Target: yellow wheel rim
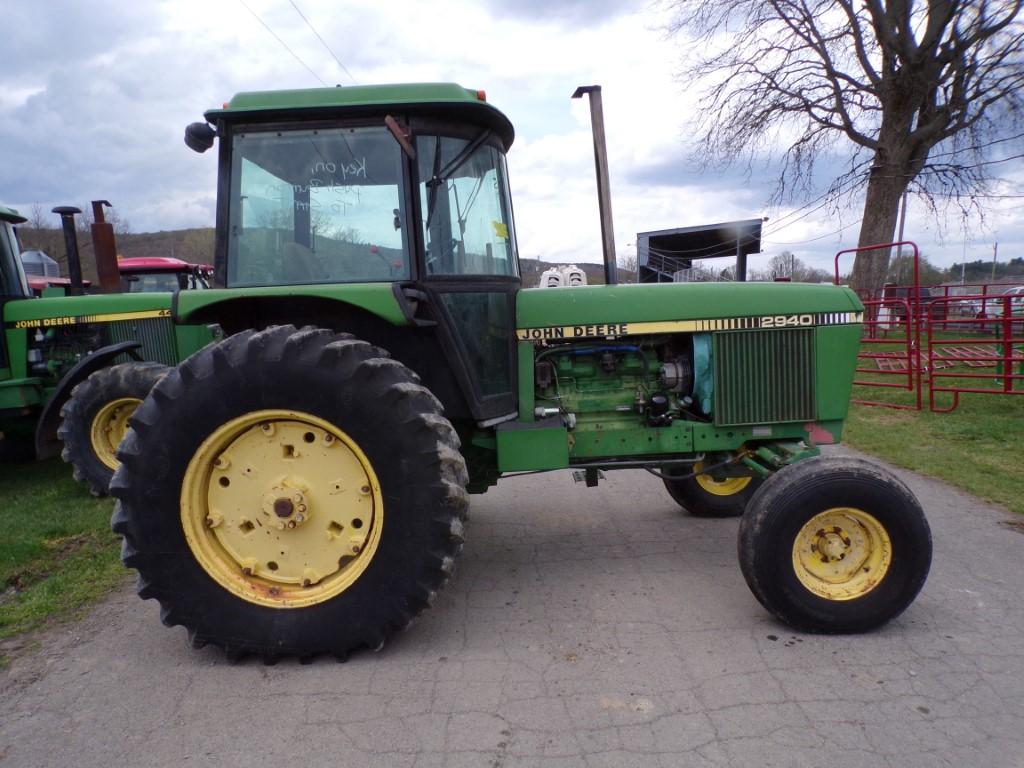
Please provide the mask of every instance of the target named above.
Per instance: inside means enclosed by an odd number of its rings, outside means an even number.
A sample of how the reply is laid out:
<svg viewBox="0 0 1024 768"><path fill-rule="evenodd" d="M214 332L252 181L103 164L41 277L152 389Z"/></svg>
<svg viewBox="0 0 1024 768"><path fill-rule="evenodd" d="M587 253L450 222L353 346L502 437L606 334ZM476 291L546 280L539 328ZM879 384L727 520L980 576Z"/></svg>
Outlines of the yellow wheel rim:
<svg viewBox="0 0 1024 768"><path fill-rule="evenodd" d="M841 601L859 598L869 593L882 582L892 562L892 542L885 528L875 517L860 509L841 507L827 510L813 517L800 529L793 544L792 557L794 570L801 583L814 594L829 600Z"/></svg>
<svg viewBox="0 0 1024 768"><path fill-rule="evenodd" d="M93 452L105 466L113 470L117 469L120 464L116 456L116 451L128 429L128 420L142 401L137 398L119 398L104 405L95 416L90 427L90 440Z"/></svg>
<svg viewBox="0 0 1024 768"><path fill-rule="evenodd" d="M751 477L728 477L721 480L717 480L709 474L698 474L695 478L697 483L704 491L717 496L731 496L741 492L748 486L752 479ZM702 462L694 466L695 471L700 472L703 467Z"/></svg>
<svg viewBox="0 0 1024 768"><path fill-rule="evenodd" d="M327 421L303 412L261 409L219 426L202 444L190 462L181 487L181 520L188 545L201 566L219 585L247 601L272 608L299 608L327 601L348 589L364 573L379 546L383 521L381 486L366 455L348 435Z"/></svg>

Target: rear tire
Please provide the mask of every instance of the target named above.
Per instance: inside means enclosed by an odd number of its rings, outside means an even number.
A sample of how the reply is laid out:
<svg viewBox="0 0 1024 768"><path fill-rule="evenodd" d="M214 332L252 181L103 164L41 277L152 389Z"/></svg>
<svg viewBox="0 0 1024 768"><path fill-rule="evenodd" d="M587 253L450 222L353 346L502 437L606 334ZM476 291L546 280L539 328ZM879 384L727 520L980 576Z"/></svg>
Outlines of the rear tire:
<svg viewBox="0 0 1024 768"><path fill-rule="evenodd" d="M900 614L913 601L926 580L931 561L932 545L929 526L917 499L899 479L877 466L859 459L830 457L809 459L783 469L768 478L750 502L740 525L738 545L740 566L750 589L766 609L797 630L835 634L864 632L880 626Z"/></svg>
<svg viewBox="0 0 1024 768"><path fill-rule="evenodd" d="M139 596L159 600L165 625L185 625L194 645L216 644L232 659L254 653L268 663L286 655L307 658L327 652L341 658L360 648L379 649L390 635L406 627L448 579L461 546L468 479L457 436L436 399L410 370L368 343L332 331L285 326L241 333L205 348L171 371L137 411L120 452L122 463L110 489L118 500L111 526L124 537L122 556L126 565L137 570ZM352 553L336 547L353 541Z"/></svg>
<svg viewBox="0 0 1024 768"><path fill-rule="evenodd" d="M129 362L104 368L95 372L74 387L69 398L61 408L62 421L57 433L63 443L62 460L72 465L74 479L87 485L93 496L106 496L111 479L119 463L116 457L117 448L127 431L129 418L159 380L169 369L166 365L150 362Z"/></svg>
<svg viewBox="0 0 1024 768"><path fill-rule="evenodd" d="M664 479L665 487L672 498L684 509L695 517L716 518L738 517L742 515L749 501L765 480L754 476L729 478L717 482L710 474L700 474L695 477L676 480ZM700 470L700 464L696 464L693 471Z"/></svg>

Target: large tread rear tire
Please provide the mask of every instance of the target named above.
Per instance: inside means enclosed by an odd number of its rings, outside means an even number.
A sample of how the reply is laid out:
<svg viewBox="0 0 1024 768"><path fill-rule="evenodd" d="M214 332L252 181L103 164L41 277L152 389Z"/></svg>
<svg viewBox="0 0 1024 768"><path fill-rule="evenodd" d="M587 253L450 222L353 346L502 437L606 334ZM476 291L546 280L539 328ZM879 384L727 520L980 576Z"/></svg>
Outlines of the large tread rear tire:
<svg viewBox="0 0 1024 768"><path fill-rule="evenodd" d="M116 469L116 437L97 435L104 430L95 421L100 418L113 419L114 432L121 435L133 409L145 399L153 387L168 370L168 366L152 362L130 362L107 367L95 372L74 387L70 396L61 409L62 420L57 433L63 444L62 459L72 465L74 478L88 486L91 494L98 497L107 495L109 484ZM112 415L111 406L124 402Z"/></svg>
<svg viewBox="0 0 1024 768"><path fill-rule="evenodd" d="M390 635L406 627L431 601L450 576L462 543L468 478L456 432L442 414L442 404L420 384L417 376L378 348L350 336L320 329L279 326L258 332L244 331L198 352L167 375L138 410L120 452L122 464L110 488L117 501L111 527L123 537L123 563L137 570L139 596L160 601L164 624L186 626L193 646L216 645L233 660L252 653L269 663L290 655L305 659L324 653L343 659L360 648L379 649ZM183 530L183 478L204 441L235 419L270 409L300 411L342 430L364 454L380 484L383 514L379 541L363 572L338 594L303 607L269 606L243 599L220 583L196 557Z"/></svg>
<svg viewBox="0 0 1024 768"><path fill-rule="evenodd" d="M750 501L739 528L738 551L741 570L752 592L766 609L793 628L809 632L838 634L866 632L887 622L906 610L923 586L930 567L932 548L930 529L919 502L905 484L883 468L858 458L821 457L801 461L770 476ZM816 570L825 568L827 578L821 579Z"/></svg>

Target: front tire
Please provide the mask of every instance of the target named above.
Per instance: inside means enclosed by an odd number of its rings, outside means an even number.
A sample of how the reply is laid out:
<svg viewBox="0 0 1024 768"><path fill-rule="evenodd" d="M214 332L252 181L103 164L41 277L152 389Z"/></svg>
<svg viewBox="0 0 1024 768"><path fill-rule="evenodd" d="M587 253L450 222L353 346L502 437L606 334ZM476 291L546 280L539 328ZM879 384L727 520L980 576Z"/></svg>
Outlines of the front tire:
<svg viewBox="0 0 1024 768"><path fill-rule="evenodd" d="M750 502L740 525L738 546L741 569L750 589L766 609L797 630L835 634L864 632L880 626L900 614L912 602L925 582L931 564L932 544L929 526L917 499L901 481L880 467L859 459L830 457L809 459L783 469L768 478Z"/></svg>
<svg viewBox="0 0 1024 768"><path fill-rule="evenodd" d="M186 626L194 645L214 644L234 658L253 653L270 662L282 656L311 657L325 652L343 658L360 647L380 648L391 634L407 626L448 579L461 546L468 480L457 437L436 399L410 370L368 343L326 330L285 326L241 333L201 350L168 374L136 413L120 452L122 464L110 488L117 501L112 528L124 537L123 561L139 573L139 595L160 601L165 624Z"/></svg>
<svg viewBox="0 0 1024 768"><path fill-rule="evenodd" d="M114 473L119 465L115 452L127 431L130 417L169 368L162 364L151 362L129 362L100 369L75 386L61 410L62 421L58 429L58 436L63 442L62 459L72 465L74 479L87 485L93 496L105 496Z"/></svg>

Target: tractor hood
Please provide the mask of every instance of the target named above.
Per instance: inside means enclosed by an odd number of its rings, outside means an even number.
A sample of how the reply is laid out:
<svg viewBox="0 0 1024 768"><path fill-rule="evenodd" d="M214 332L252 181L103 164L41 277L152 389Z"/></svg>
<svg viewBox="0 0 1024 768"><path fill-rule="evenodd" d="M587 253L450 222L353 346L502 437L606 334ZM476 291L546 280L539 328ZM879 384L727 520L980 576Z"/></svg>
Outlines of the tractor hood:
<svg viewBox="0 0 1024 768"><path fill-rule="evenodd" d="M860 322L863 305L852 290L843 286L791 283L665 283L563 288L538 288L519 291L517 299L517 327L520 339L535 339L624 335L642 331L623 328L626 324L644 324L642 332L668 332L685 329L667 325L683 321L704 321L687 330L722 330L745 328L770 327L771 321L760 323L762 318L812 317L812 321L799 324L818 325L823 321L818 316L829 316L828 322ZM751 318L747 321L719 323L714 321Z"/></svg>

